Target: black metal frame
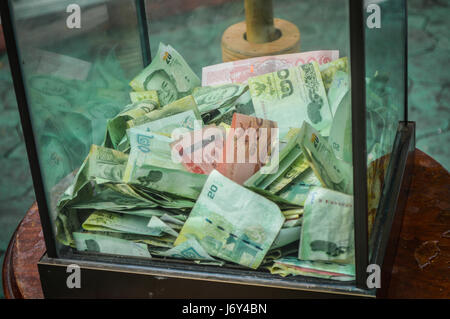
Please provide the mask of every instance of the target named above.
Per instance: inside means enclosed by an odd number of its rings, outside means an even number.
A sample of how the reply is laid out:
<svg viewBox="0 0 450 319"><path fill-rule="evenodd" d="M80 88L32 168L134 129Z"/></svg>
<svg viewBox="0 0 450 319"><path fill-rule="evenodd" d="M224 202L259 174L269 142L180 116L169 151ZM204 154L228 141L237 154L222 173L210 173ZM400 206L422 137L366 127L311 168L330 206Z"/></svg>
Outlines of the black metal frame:
<svg viewBox="0 0 450 319"><path fill-rule="evenodd" d="M368 263L368 222L367 218L368 214L367 185L367 161L366 138L366 110L365 61L365 33L363 1L359 0L350 0L350 36L351 72L352 124L352 144L354 196L354 217L355 251L355 265L356 285L361 288L365 286L366 280L366 271Z"/></svg>
<svg viewBox="0 0 450 319"><path fill-rule="evenodd" d="M353 148L354 205L356 286L302 277L301 281L289 279L276 279L271 275L270 280L262 273L255 274L240 270L232 275L226 272L236 270L225 270L226 282L242 282L242 277L246 280L247 284L273 286L291 289L309 289L314 288L332 292L353 293L364 295L373 295L373 292L366 289L366 271L369 260L367 214L367 172L365 86L365 54L364 19L363 0L349 0L352 91L352 118L353 132L352 136ZM46 198L34 136L25 87L12 19L13 13L7 0L0 0L0 10L8 52L21 119L36 196L38 202L47 250L47 260L57 264L64 264L66 259L58 259L50 217L48 204ZM178 275L171 274L171 269L167 269L167 264L163 265L156 261L142 263L138 260L127 258L102 257L102 260L108 260L115 265L132 272L135 267L139 267L140 272L146 270L156 276L183 276L189 273L190 269L199 277L205 276L197 271L201 266L193 266L178 273ZM136 6L140 31L141 45L144 65L150 64L151 59L144 0L136 0ZM112 268L106 264L86 256L79 256L76 261L85 263L88 268L96 264L107 269ZM221 278L223 270L211 268L203 268L210 273L206 276ZM129 265L123 266L121 262L131 262L138 266ZM384 239L380 247L386 245Z"/></svg>

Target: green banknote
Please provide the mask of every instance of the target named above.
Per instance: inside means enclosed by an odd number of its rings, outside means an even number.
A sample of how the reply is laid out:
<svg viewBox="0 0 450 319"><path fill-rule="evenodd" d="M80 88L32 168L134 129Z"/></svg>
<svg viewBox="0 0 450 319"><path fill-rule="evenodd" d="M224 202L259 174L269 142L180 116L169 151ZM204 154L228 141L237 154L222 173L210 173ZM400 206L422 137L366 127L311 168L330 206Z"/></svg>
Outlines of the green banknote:
<svg viewBox="0 0 450 319"><path fill-rule="evenodd" d="M285 246L296 241L300 240L301 229L300 225L295 227L286 228L282 228L273 243L270 249L277 249Z"/></svg>
<svg viewBox="0 0 450 319"><path fill-rule="evenodd" d="M278 193L287 187L288 185L309 168L309 165L305 158L303 154L300 154L292 164L285 170L281 176L280 176L269 186L268 191L274 193Z"/></svg>
<svg viewBox="0 0 450 319"><path fill-rule="evenodd" d="M89 154L83 163L75 177L73 182L63 194L58 204L58 208L61 209L68 202L76 198L79 191L87 185L90 181L94 181L98 184L109 182L120 183L122 180L128 159L127 155L117 151L92 144Z"/></svg>
<svg viewBox="0 0 450 319"><path fill-rule="evenodd" d="M297 275L335 280L340 281L351 281L355 279L355 269L354 265L348 264L347 265L334 263L298 260L296 257L285 257L280 259L275 260L272 266L267 267L272 274L277 274L284 277L290 275L297 276Z"/></svg>
<svg viewBox="0 0 450 319"><path fill-rule="evenodd" d="M330 107L333 117L334 117L339 106L344 98L350 90L350 79L348 73L343 72L338 70L335 74L327 95ZM348 102L345 103L350 103L351 101L350 97L348 97Z"/></svg>
<svg viewBox="0 0 450 319"><path fill-rule="evenodd" d="M158 94L156 90L152 90L150 91L134 92L130 92L130 98L132 102L132 103L139 102L145 100L147 100L158 101L158 105L159 105L159 101Z"/></svg>
<svg viewBox="0 0 450 319"><path fill-rule="evenodd" d="M173 244L175 240L175 237L170 235L166 235L158 237L136 234L125 233L115 232L103 232L89 231L90 234L94 234L98 235L111 237L137 243L144 244L148 245L148 249L150 254L154 251L166 251L169 249L173 248Z"/></svg>
<svg viewBox="0 0 450 319"><path fill-rule="evenodd" d="M234 114L237 113L251 116L255 117L255 112L252 99L250 93L247 89L242 95L229 105L212 110L202 114L202 118L205 124L214 124L218 125L222 123L229 125L231 125Z"/></svg>
<svg viewBox="0 0 450 319"><path fill-rule="evenodd" d="M135 119L140 117L147 113L157 109L159 105L157 100L142 100L134 103L128 106L120 113L116 117L112 119L107 121L107 130L104 145L106 147L117 149L119 144L125 136L127 127L127 121Z"/></svg>
<svg viewBox="0 0 450 319"><path fill-rule="evenodd" d="M284 221L284 217L277 206L268 200L248 190L223 176L218 172L214 170L210 175L196 204L191 212L176 241L176 247L194 236L210 255L255 269L258 268L278 233Z"/></svg>
<svg viewBox="0 0 450 319"><path fill-rule="evenodd" d="M305 157L309 163L317 177L321 182L324 187L348 194L353 194L353 170L351 165L337 158L327 140L323 137L309 124L305 122L302 128L302 132L299 141L299 145L302 147Z"/></svg>
<svg viewBox="0 0 450 319"><path fill-rule="evenodd" d="M211 86L199 87L194 89L192 94L198 106L198 109L202 115L203 114L220 108L228 108L233 105L236 100L245 92L248 90L248 86L239 84L228 84L216 86Z"/></svg>
<svg viewBox="0 0 450 319"><path fill-rule="evenodd" d="M169 45L160 43L158 51L151 64L144 69L138 76L131 81L130 86L136 91L140 91L157 90L159 99L162 106L169 104L191 93L194 88L201 86L200 80L179 53Z"/></svg>
<svg viewBox="0 0 450 319"><path fill-rule="evenodd" d="M344 57L342 58L338 59L330 62L329 63L320 65L319 67L325 89L328 93L337 72L343 72L347 74L349 73L348 57Z"/></svg>
<svg viewBox="0 0 450 319"><path fill-rule="evenodd" d="M249 79L249 87L257 117L276 121L280 130L280 137L283 137L292 128L300 127L304 121L308 122L324 134L328 136L328 131L332 121L332 116L328 101L317 62L311 63L255 77Z"/></svg>
<svg viewBox="0 0 450 319"><path fill-rule="evenodd" d="M172 248L169 250L158 253L162 256L180 259L195 260L202 260L217 261L206 252L206 251L198 242L195 238L191 238L177 246Z"/></svg>
<svg viewBox="0 0 450 319"><path fill-rule="evenodd" d="M353 196L318 187L312 189L309 193L305 205L298 258L302 260L317 261L326 261L350 264L354 262L354 233Z"/></svg>
<svg viewBox="0 0 450 319"><path fill-rule="evenodd" d="M330 135L328 141L333 150L334 154L338 159L350 164L352 163L352 125L351 102L351 95L349 90L345 95L338 106L334 117L332 126L330 131Z"/></svg>
<svg viewBox="0 0 450 319"><path fill-rule="evenodd" d="M154 121L168 117L173 115L191 110L195 113L195 118L201 118L198 110L197 105L193 97L190 95L175 101L157 110L151 112L135 119L128 121L127 124L128 128L142 125L146 123Z"/></svg>
<svg viewBox="0 0 450 319"><path fill-rule="evenodd" d="M171 151L170 147L171 139L167 137L150 132L130 129L130 136L131 150L128 163L124 175L124 181L131 184L190 199L197 199L206 180L207 176L188 172L184 168L180 163L173 162L171 158Z"/></svg>
<svg viewBox="0 0 450 319"><path fill-rule="evenodd" d="M75 240L75 244L78 251L86 251L98 253L110 254L128 256L152 258L147 248L147 245L130 241L125 240L118 238L95 234L74 232L73 236Z"/></svg>
<svg viewBox="0 0 450 319"><path fill-rule="evenodd" d="M149 208L157 206L155 203L140 196L129 187L130 186L115 184L104 184L95 186L95 192L89 198L85 198L80 202L76 202L70 205L70 207L75 209L96 210L103 210L115 212L122 212L147 217L164 215L164 211L153 208ZM121 189L126 189L126 188L130 189L126 192Z"/></svg>
<svg viewBox="0 0 450 319"><path fill-rule="evenodd" d="M244 186L263 189L270 185L270 183L279 177L283 172L283 168L286 169L295 159L295 157L300 155L301 149L298 148L297 141L300 135L301 130L298 128L292 128L285 136L280 139L279 148L279 153L278 157L272 156L269 163L264 166L265 169L261 169L244 182Z"/></svg>
<svg viewBox="0 0 450 319"><path fill-rule="evenodd" d="M133 168L141 166L145 163L158 166L175 169L183 169L182 165L172 160L172 150L170 146L172 139L166 136L156 133L143 130L136 128L132 128L127 131L130 142L130 152L126 172L128 181L128 174L130 174Z"/></svg>
<svg viewBox="0 0 450 319"><path fill-rule="evenodd" d="M289 202L294 203L300 206L304 206L306 199L311 188L317 186L321 186L321 183L312 170L313 169L308 169L303 173L280 192L277 195L281 198Z"/></svg>
<svg viewBox="0 0 450 319"><path fill-rule="evenodd" d="M150 218L127 214L114 213L103 211L95 211L90 215L82 225L83 229L90 231L94 231L117 232L153 236L161 236L166 233L171 235L177 237L178 233L171 228L157 217L153 216Z"/></svg>
<svg viewBox="0 0 450 319"><path fill-rule="evenodd" d="M201 120L193 110L189 110L187 111L170 116L166 117L134 127L135 128L141 130L155 132L170 137L178 135L192 131L196 128L196 121L200 121L199 124L199 129L201 128L203 123Z"/></svg>

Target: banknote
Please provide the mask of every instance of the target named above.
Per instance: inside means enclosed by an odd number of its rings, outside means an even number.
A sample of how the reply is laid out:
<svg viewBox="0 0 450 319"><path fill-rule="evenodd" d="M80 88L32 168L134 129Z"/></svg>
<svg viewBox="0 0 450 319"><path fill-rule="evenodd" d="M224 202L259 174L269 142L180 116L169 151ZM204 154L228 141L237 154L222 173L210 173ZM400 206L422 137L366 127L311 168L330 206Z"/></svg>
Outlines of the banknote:
<svg viewBox="0 0 450 319"><path fill-rule="evenodd" d="M203 114L210 111L221 108L226 108L232 106L235 101L245 92L248 90L248 86L236 83L237 84L228 84L216 86L207 86L199 87L194 89L192 94L198 106L198 109L202 115Z"/></svg>
<svg viewBox="0 0 450 319"><path fill-rule="evenodd" d="M283 210L282 212L283 214L286 218L287 219L298 218L302 216L304 212L304 209L302 208L298 208L296 209Z"/></svg>
<svg viewBox="0 0 450 319"><path fill-rule="evenodd" d="M90 210L103 210L115 212L126 212L132 214L143 216L162 216L165 212L154 208L156 204L130 191L127 193L117 191L117 185L104 184L100 185L96 185L92 196L88 198L83 198L83 200L70 204L70 208Z"/></svg>
<svg viewBox="0 0 450 319"><path fill-rule="evenodd" d="M301 216L295 218L293 217L290 219L286 219L282 227L282 229L285 229L298 227L302 225L303 221L303 217ZM289 218L291 217L286 217Z"/></svg>
<svg viewBox="0 0 450 319"><path fill-rule="evenodd" d="M264 189L268 186L282 174L284 170L288 168L292 163L301 153L301 148L298 147L297 140L300 135L300 131L299 127L294 129L290 129L287 135L280 139L278 148L279 154L277 157L271 157L270 162L265 165L262 169L257 172L247 180L245 181L244 185L250 187ZM276 165L274 165L273 161L277 161Z"/></svg>
<svg viewBox="0 0 450 319"><path fill-rule="evenodd" d="M179 158L179 160L188 171L198 174L210 174L215 169L217 169L218 163L223 160L223 152L225 140L225 130L223 127L207 126L202 129L187 133L181 135L179 139L171 144L172 149Z"/></svg>
<svg viewBox="0 0 450 319"><path fill-rule="evenodd" d="M277 274L284 277L291 275L296 276L298 275L303 276L313 277L336 280L339 281L351 281L355 279L355 269L354 265L348 264L341 264L325 262L309 261L300 260L295 257L286 257L275 260L272 266L267 267L272 274Z"/></svg>
<svg viewBox="0 0 450 319"><path fill-rule="evenodd" d="M299 176L309 168L309 164L306 160L304 155L302 153L297 156L293 162L284 170L283 170L281 175L276 178L266 189L270 192L275 194L280 192L296 179Z"/></svg>
<svg viewBox="0 0 450 319"><path fill-rule="evenodd" d="M327 95L330 107L333 117L334 117L339 106L346 95L349 95L350 87L350 81L349 74L341 71L337 71L334 75L333 80L329 88ZM347 103L351 102L349 97L349 99Z"/></svg>
<svg viewBox="0 0 450 319"><path fill-rule="evenodd" d="M130 92L130 98L133 104L134 103L139 102L144 100L148 100L157 101L159 106L159 101L158 94L156 90L152 90L150 91L134 92Z"/></svg>
<svg viewBox="0 0 450 319"><path fill-rule="evenodd" d="M313 127L327 135L332 122L332 116L328 101L317 62L313 62L307 64L262 75L255 77L249 79L249 87L257 117L270 120L277 122L280 132L280 137L286 136L290 128L300 128L304 121L310 123Z"/></svg>
<svg viewBox="0 0 450 319"><path fill-rule="evenodd" d="M284 69L309 63L315 61L320 64L325 64L339 58L339 51L313 51L307 52L289 54L274 56L267 56L235 61L204 67L202 71L202 86L216 85L234 83L246 83L249 78L278 71Z"/></svg>
<svg viewBox="0 0 450 319"><path fill-rule="evenodd" d="M191 93L193 89L200 86L200 80L179 53L169 45L160 43L158 51L154 57L152 63L148 66L136 77L130 83L131 87L136 91L143 91L156 90L158 94L159 99L162 106L169 104Z"/></svg>
<svg viewBox="0 0 450 319"><path fill-rule="evenodd" d="M198 110L197 105L193 97L190 95L175 101L159 109L153 111L149 113L128 121L126 126L129 128L142 125L149 122L155 121L161 119L180 113L191 110L196 114L196 118L200 118L200 114Z"/></svg>
<svg viewBox="0 0 450 319"><path fill-rule="evenodd" d="M135 167L143 165L143 163L150 163L155 166L159 166L176 169L183 169L182 165L173 161L172 160L172 151L170 145L172 142L171 138L158 133L142 130L137 127L133 127L127 131L130 142L130 151L127 169L129 170Z"/></svg>
<svg viewBox="0 0 450 319"><path fill-rule="evenodd" d="M79 191L81 191L90 181L94 181L98 184L109 182L121 183L128 159L127 155L118 151L102 147L96 145L92 145L89 153L83 163L74 179L73 183L69 186L59 200L58 207L60 209L77 196Z"/></svg>
<svg viewBox="0 0 450 319"><path fill-rule="evenodd" d="M210 255L254 269L258 268L267 252L278 234L284 221L284 217L276 205L268 200L250 191L228 179L216 171L213 171L206 182L202 192L181 231L176 241L176 247L194 236L200 244Z"/></svg>
<svg viewBox="0 0 450 319"><path fill-rule="evenodd" d="M348 90L345 96L341 100L337 108L330 131L330 135L328 141L335 155L338 159L350 164L353 162L352 157L352 120L351 99L351 95Z"/></svg>
<svg viewBox="0 0 450 319"><path fill-rule="evenodd" d="M217 166L217 170L225 176L241 185L263 167L272 155L278 156L273 151L278 141L278 134L277 123L272 121L241 114L235 113L233 117L231 128L226 138L222 161Z"/></svg>
<svg viewBox="0 0 450 319"><path fill-rule="evenodd" d="M312 170L309 168L298 177L285 188L277 194L281 198L292 203L295 203L300 206L304 206L306 199L311 188L317 186L321 186L321 183Z"/></svg>
<svg viewBox="0 0 450 319"><path fill-rule="evenodd" d="M145 235L135 234L116 232L103 232L89 231L89 234L93 234L110 237L116 238L128 241L147 245L148 250L151 255L155 251L166 251L169 249L173 248L173 244L176 238L170 235L164 235L160 237L149 236Z"/></svg>
<svg viewBox="0 0 450 319"><path fill-rule="evenodd" d="M110 254L128 256L152 258L147 248L147 244L136 243L134 242L113 237L95 234L74 232L73 236L75 240L75 244L78 251L86 251L98 253Z"/></svg>
<svg viewBox="0 0 450 319"><path fill-rule="evenodd" d="M344 73L349 74L349 65L347 56L342 58L338 59L319 66L322 77L325 89L328 93L335 76L335 74L339 71Z"/></svg>
<svg viewBox="0 0 450 319"><path fill-rule="evenodd" d="M130 135L131 147L131 151L124 175L123 182L140 186L161 192L183 197L196 200L206 180L206 176L186 171L180 163L174 163L172 160L170 144L172 142L170 138L161 135L159 136L155 133L136 130L136 136Z"/></svg>
<svg viewBox="0 0 450 319"><path fill-rule="evenodd" d="M155 132L166 136L176 138L172 136L175 132L178 135L189 131L193 131L196 127L196 125L202 126L202 122L200 117L192 110L187 111L170 116L166 117L140 125L133 127L134 128L140 130ZM196 121L200 121L197 124Z"/></svg>
<svg viewBox="0 0 450 319"><path fill-rule="evenodd" d="M114 213L103 211L95 211L90 215L82 225L83 229L90 231L96 231L117 232L160 237L165 233L177 237L178 233L171 228L157 217L153 216L150 218L127 214Z"/></svg>
<svg viewBox="0 0 450 319"><path fill-rule="evenodd" d="M302 260L317 261L329 261L349 264L354 262L354 231L353 224L354 220L353 209L353 196L319 187L310 190L305 204L298 258Z"/></svg>
<svg viewBox="0 0 450 319"><path fill-rule="evenodd" d="M299 143L307 160L317 177L321 182L324 187L348 194L353 194L353 170L351 165L336 158L332 149L327 140L320 135L318 131L314 129L311 125L305 122L302 128L302 134L299 139Z"/></svg>
<svg viewBox="0 0 450 319"><path fill-rule="evenodd" d="M192 260L202 260L217 261L206 252L206 251L198 242L195 238L191 238L177 246L172 248L169 250L159 253L159 255L174 258Z"/></svg>
<svg viewBox="0 0 450 319"><path fill-rule="evenodd" d="M275 249L280 248L296 241L300 240L301 229L300 225L296 227L286 228L282 228L277 236L274 241L270 249Z"/></svg>
<svg viewBox="0 0 450 319"><path fill-rule="evenodd" d="M126 126L127 121L138 118L158 108L159 104L157 99L155 100L145 100L136 102L128 106L114 118L107 121L107 130L105 140L103 144L105 147L117 149L120 143L124 137L126 133L127 125Z"/></svg>
<svg viewBox="0 0 450 319"><path fill-rule="evenodd" d="M205 124L217 124L224 123L228 125L231 125L234 114L237 113L251 116L255 116L255 112L252 99L250 93L247 89L244 93L231 104L227 106L212 110L202 114L202 118Z"/></svg>

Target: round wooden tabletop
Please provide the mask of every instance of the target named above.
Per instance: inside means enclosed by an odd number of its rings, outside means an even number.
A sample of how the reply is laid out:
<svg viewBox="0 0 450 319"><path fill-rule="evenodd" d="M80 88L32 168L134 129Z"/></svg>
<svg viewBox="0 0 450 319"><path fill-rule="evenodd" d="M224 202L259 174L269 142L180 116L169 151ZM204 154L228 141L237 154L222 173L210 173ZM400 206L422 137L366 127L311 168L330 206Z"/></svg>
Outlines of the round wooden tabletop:
<svg viewBox="0 0 450 319"><path fill-rule="evenodd" d="M440 164L418 149L415 156L415 166L407 205L405 209L404 218L388 294L388 298L450 298L450 175ZM5 258L2 274L5 298L29 298L34 299L43 298L37 267L37 263L45 251L45 246L42 229L39 218L38 206L34 204L18 227L11 240Z"/></svg>

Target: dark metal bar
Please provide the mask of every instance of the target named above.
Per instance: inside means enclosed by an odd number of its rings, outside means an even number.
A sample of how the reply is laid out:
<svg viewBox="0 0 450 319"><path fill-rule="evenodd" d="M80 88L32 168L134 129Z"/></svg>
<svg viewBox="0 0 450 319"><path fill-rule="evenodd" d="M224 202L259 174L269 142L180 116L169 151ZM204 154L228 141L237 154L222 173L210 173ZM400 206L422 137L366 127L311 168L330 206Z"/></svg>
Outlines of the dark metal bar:
<svg viewBox="0 0 450 319"><path fill-rule="evenodd" d="M354 192L354 221L356 284L358 288L367 288L366 281L366 273L368 262L368 222L367 175L366 123L366 97L365 74L365 36L364 6L362 0L350 0L349 4L350 14L350 44L351 66L352 120L353 170Z"/></svg>
<svg viewBox="0 0 450 319"><path fill-rule="evenodd" d="M402 0L403 4L404 12L404 22L403 29L404 27L403 34L405 47L404 48L404 122L407 123L408 121L409 116L408 107L408 15L407 0Z"/></svg>
<svg viewBox="0 0 450 319"><path fill-rule="evenodd" d="M380 265L382 270L381 279L382 277L381 288L377 292L377 296L385 297L388 291L391 274L397 250L400 232L402 225L404 211L406 204L414 167L415 137L415 122L400 122L397 131L392 152L384 183L380 203L377 212L371 236L370 246L372 254L370 263Z"/></svg>
<svg viewBox="0 0 450 319"><path fill-rule="evenodd" d="M0 12L8 56L20 115L22 128L24 136L33 182L34 189L39 208L39 213L42 226L48 255L55 257L57 256L52 226L42 177L32 124L29 111L29 105L26 92L23 74L20 65L21 65L13 23L13 12L9 0L0 0Z"/></svg>
<svg viewBox="0 0 450 319"><path fill-rule="evenodd" d="M150 43L146 12L145 0L135 0L137 15L140 40L142 55L143 63L144 67L148 66L152 61Z"/></svg>

